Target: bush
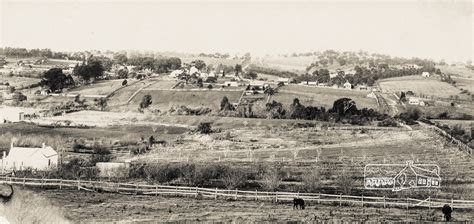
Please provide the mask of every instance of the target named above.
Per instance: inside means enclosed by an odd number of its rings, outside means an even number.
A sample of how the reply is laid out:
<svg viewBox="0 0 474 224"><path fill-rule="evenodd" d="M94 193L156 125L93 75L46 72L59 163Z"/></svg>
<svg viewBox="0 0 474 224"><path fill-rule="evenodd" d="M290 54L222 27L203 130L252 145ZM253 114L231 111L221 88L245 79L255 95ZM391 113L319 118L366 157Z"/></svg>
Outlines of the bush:
<svg viewBox="0 0 474 224"><path fill-rule="evenodd" d="M144 95L141 101L139 107L141 108L139 109L144 109L148 107L152 104L152 98L150 94L145 94L147 95Z"/></svg>
<svg viewBox="0 0 474 224"><path fill-rule="evenodd" d="M385 119L377 124L379 125L377 126L384 127L396 127L398 126L397 122L393 119L392 118L388 118L386 119Z"/></svg>
<svg viewBox="0 0 474 224"><path fill-rule="evenodd" d="M198 129L197 129L199 133L204 134L208 134L212 133L211 123L205 122L203 122L198 125Z"/></svg>
<svg viewBox="0 0 474 224"><path fill-rule="evenodd" d="M337 185L343 194L350 194L354 187L355 182L352 176L348 171L344 170L342 170L339 175L338 175L336 180L337 184Z"/></svg>
<svg viewBox="0 0 474 224"><path fill-rule="evenodd" d="M320 186L321 184L321 177L318 171L319 170L311 170L309 171L303 175L303 187L306 192L316 192Z"/></svg>
<svg viewBox="0 0 474 224"><path fill-rule="evenodd" d="M279 164L275 164L267 168L266 172L264 173L262 177L261 182L262 187L266 190L273 191L278 189L280 185L282 180L281 167Z"/></svg>
<svg viewBox="0 0 474 224"><path fill-rule="evenodd" d="M247 174L242 169L238 168L230 168L232 169L228 169L226 173L224 174L222 178L223 182L227 189L234 189L241 186L246 183L247 178Z"/></svg>

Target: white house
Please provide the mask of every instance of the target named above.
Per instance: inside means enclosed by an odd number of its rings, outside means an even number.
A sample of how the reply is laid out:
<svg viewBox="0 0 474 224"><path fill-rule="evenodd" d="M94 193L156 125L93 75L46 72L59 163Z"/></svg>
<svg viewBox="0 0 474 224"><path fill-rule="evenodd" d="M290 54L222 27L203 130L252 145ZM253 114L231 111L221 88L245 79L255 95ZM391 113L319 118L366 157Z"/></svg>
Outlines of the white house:
<svg viewBox="0 0 474 224"><path fill-rule="evenodd" d="M14 107L7 107L3 106L5 107L0 107L0 123L13 122L19 122L23 120L24 120L24 113L21 109Z"/></svg>
<svg viewBox="0 0 474 224"><path fill-rule="evenodd" d="M208 75L208 77L216 77L216 75L214 71L211 71Z"/></svg>
<svg viewBox="0 0 474 224"><path fill-rule="evenodd" d="M307 85L315 86L319 84L315 81L309 81L308 80Z"/></svg>
<svg viewBox="0 0 474 224"><path fill-rule="evenodd" d="M418 98L411 97L410 99L409 97L408 104L413 105L425 106L425 102L422 100Z"/></svg>
<svg viewBox="0 0 474 224"><path fill-rule="evenodd" d="M37 148L19 147L14 147L12 141L10 150L7 157L5 151L2 161L2 168L8 170L20 170L28 168L39 170L47 170L56 167L58 163L59 157L58 153L51 147L47 146L43 143L42 147Z"/></svg>
<svg viewBox="0 0 474 224"><path fill-rule="evenodd" d="M422 72L421 76L422 74L422 77L429 78L430 77L430 73L428 72Z"/></svg>
<svg viewBox="0 0 474 224"><path fill-rule="evenodd" d="M225 87L238 87L239 85L239 83L234 81L226 81L224 84Z"/></svg>
<svg viewBox="0 0 474 224"><path fill-rule="evenodd" d="M290 82L290 78L278 78L277 82L280 83L280 82L284 84L284 85L288 85Z"/></svg>
<svg viewBox="0 0 474 224"><path fill-rule="evenodd" d="M177 69L179 70L175 70L170 73L169 77L172 78L176 78L181 74L183 73L183 70Z"/></svg>
<svg viewBox="0 0 474 224"><path fill-rule="evenodd" d="M352 89L352 84L347 81L343 84L343 85L345 89Z"/></svg>
<svg viewBox="0 0 474 224"><path fill-rule="evenodd" d="M195 73L199 73L199 70L194 66L192 66L189 70L188 74L191 75Z"/></svg>

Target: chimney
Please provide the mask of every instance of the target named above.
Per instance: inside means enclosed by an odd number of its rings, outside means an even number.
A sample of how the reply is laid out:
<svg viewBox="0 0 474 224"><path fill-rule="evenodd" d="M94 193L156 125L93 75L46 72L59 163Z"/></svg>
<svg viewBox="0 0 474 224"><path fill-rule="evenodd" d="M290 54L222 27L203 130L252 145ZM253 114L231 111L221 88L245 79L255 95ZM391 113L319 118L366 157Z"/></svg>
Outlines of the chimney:
<svg viewBox="0 0 474 224"><path fill-rule="evenodd" d="M45 149L45 143L42 143L42 148Z"/></svg>

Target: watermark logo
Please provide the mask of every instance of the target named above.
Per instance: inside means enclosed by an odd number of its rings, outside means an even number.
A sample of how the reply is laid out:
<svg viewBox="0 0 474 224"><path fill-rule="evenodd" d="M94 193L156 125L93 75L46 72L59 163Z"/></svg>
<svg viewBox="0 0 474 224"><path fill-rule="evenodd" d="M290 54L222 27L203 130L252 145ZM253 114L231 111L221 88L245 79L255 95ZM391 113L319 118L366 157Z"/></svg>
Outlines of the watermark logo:
<svg viewBox="0 0 474 224"><path fill-rule="evenodd" d="M409 161L405 164L369 164L364 167L364 185L366 189L375 190L385 190L400 191L405 189L424 188L439 188L441 183L440 170L437 165L429 164L415 164L411 161Z"/></svg>

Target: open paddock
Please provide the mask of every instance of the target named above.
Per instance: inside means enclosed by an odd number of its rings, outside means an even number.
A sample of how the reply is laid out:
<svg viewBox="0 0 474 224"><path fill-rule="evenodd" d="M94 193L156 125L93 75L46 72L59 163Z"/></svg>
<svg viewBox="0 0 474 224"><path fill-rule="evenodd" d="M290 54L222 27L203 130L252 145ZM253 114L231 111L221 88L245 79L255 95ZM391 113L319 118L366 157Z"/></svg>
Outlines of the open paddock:
<svg viewBox="0 0 474 224"><path fill-rule="evenodd" d="M461 91L457 88L448 83L439 80L433 77L431 78L424 78L420 76L406 76L404 77L399 77L380 80L379 84L383 92L398 93L402 91L406 92L410 91L414 92L416 96L422 95L427 96L431 96L448 99L452 96L459 95Z"/></svg>

